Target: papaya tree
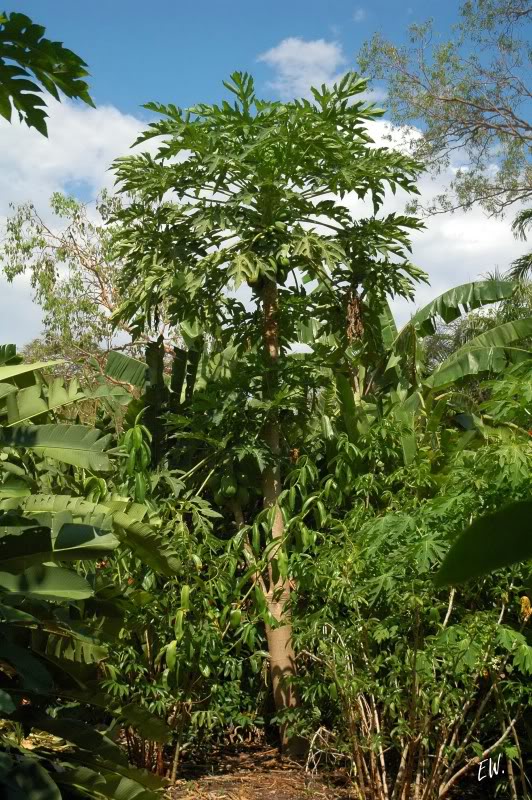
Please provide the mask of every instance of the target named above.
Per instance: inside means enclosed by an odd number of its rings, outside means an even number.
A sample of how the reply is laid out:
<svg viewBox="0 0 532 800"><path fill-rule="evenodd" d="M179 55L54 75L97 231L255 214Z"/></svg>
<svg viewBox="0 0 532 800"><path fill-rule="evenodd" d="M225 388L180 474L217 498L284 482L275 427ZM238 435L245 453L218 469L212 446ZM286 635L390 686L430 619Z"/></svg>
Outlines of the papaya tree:
<svg viewBox="0 0 532 800"><path fill-rule="evenodd" d="M286 103L258 100L250 74L234 73L225 84L235 103L201 104L187 110L152 102L146 108L162 116L136 143L162 137L158 153L124 157L115 163L118 186L131 199L116 215L115 255L123 264L121 279L127 297L112 317L117 326L126 322L137 338L158 326L162 308L186 343L183 357L176 353L175 383L182 386L178 365L195 372L193 354L203 347L227 364L217 375L217 410L213 406L213 394L196 402L192 411L204 434L193 434L217 450L212 464L224 467L217 493L231 512L247 553L251 549L265 568L260 575L250 566L257 604L263 609L276 708L288 709L298 702L289 682L296 670L290 623L291 580L287 570L286 512L280 500L287 471L296 460L313 410L312 398L325 381L323 369L328 366L353 383L352 359L356 356L372 362L381 348L379 320L387 296L412 297L415 283L426 277L409 259L409 234L423 226L415 217L379 214L387 189L414 193L419 164L405 155L374 145L365 126L385 112L361 100L367 82L352 72L331 88L313 89L314 101L298 100ZM238 488L247 480L261 501L244 514L237 500ZM175 396L174 422L181 425L194 397L185 390ZM342 200L348 195L370 201L368 215L360 220ZM187 431L181 431L173 455L184 463L191 452ZM309 343L318 331L323 340L301 359L293 347ZM245 546L245 529L253 529L252 542ZM188 464L188 469L201 469L200 461Z"/></svg>

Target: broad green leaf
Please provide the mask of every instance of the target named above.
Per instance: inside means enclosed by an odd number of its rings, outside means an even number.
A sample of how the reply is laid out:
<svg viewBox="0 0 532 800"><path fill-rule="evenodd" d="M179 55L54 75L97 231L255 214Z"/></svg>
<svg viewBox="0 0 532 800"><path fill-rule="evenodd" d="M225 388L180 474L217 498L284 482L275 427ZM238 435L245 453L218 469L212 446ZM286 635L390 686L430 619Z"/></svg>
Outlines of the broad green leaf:
<svg viewBox="0 0 532 800"><path fill-rule="evenodd" d="M109 513L109 508L107 505L99 504L77 497L73 497L69 495L34 494L25 499L21 505L26 513L36 514L41 513L50 513L55 514L66 511L70 512L74 518L82 519L91 514L100 512ZM127 500L119 507L124 508L127 506Z"/></svg>
<svg viewBox="0 0 532 800"><path fill-rule="evenodd" d="M0 345L0 365L4 366L8 364L19 363L23 362L22 356L17 355L16 348L16 344L7 344L5 345Z"/></svg>
<svg viewBox="0 0 532 800"><path fill-rule="evenodd" d="M357 405L353 390L346 376L340 373L336 377L336 382L344 424L350 441L356 443L359 438L359 426L364 428L366 424L365 416L363 412Z"/></svg>
<svg viewBox="0 0 532 800"><path fill-rule="evenodd" d="M21 389L7 397L6 404L8 416L7 422L8 426L27 421L39 415L48 413L60 407L68 405L86 398L86 394L81 389L75 379L67 386L61 378L55 378L49 384L41 385L37 384Z"/></svg>
<svg viewBox="0 0 532 800"><path fill-rule="evenodd" d="M109 459L104 450L109 440L109 436L102 436L99 430L81 425L49 424L45 425L27 425L13 426L9 428L0 428L0 446L18 447L29 448L45 457L52 458L77 467L98 471L111 469Z"/></svg>
<svg viewBox="0 0 532 800"><path fill-rule="evenodd" d="M88 398L101 399L108 399L117 402L121 405L128 405L133 398L130 392L126 388L119 386L110 386L107 384L102 384L92 391L86 391L86 395Z"/></svg>
<svg viewBox="0 0 532 800"><path fill-rule="evenodd" d="M436 329L436 318L441 318L444 322L449 323L473 309L511 297L516 290L518 284L514 281L490 280L467 283L453 288L443 293L413 315L408 324L413 326L420 331L422 335L428 335L434 333ZM400 337L407 326L399 332Z"/></svg>
<svg viewBox="0 0 532 800"><path fill-rule="evenodd" d="M478 518L453 545L444 560L435 578L435 585L458 584L473 578L479 577L506 566L532 558L532 500L514 502L497 512Z"/></svg>
<svg viewBox="0 0 532 800"><path fill-rule="evenodd" d="M0 690L0 713L5 714L11 714L15 709L15 705L9 693L1 689Z"/></svg>
<svg viewBox="0 0 532 800"><path fill-rule="evenodd" d="M12 763L12 767L6 777L2 776L3 795L6 800L62 800L62 796L57 785L52 776L30 752L27 758L20 754Z"/></svg>
<svg viewBox="0 0 532 800"><path fill-rule="evenodd" d="M499 325L472 339L456 351L447 361L457 358L463 353L470 349L485 348L503 348L513 343L527 338L532 336L532 317L512 321Z"/></svg>
<svg viewBox="0 0 532 800"><path fill-rule="evenodd" d="M125 513L119 511L113 514L113 520L118 529L118 535L132 550L138 558L157 572L170 576L176 575L181 565L179 560L173 552L169 545L163 544L161 536L150 526L133 519Z"/></svg>
<svg viewBox="0 0 532 800"><path fill-rule="evenodd" d="M515 361L526 360L532 358L532 351L516 348L490 347L471 347L444 361L424 383L428 387L435 389L441 389L465 377L485 372L500 373L508 366Z"/></svg>
<svg viewBox="0 0 532 800"><path fill-rule="evenodd" d="M116 713L130 724L143 733L145 737L161 743L167 743L171 735L171 731L164 719L158 717L147 709L134 703L130 703L118 709Z"/></svg>
<svg viewBox="0 0 532 800"><path fill-rule="evenodd" d="M386 301L384 308L379 317L379 321L381 330L381 335L383 344L386 350L388 350L393 347L393 344L397 337L398 332L396 326L394 318L388 303Z"/></svg>
<svg viewBox="0 0 532 800"><path fill-rule="evenodd" d="M440 388L469 375L473 375L486 371L498 373L505 369L512 358L525 359L532 356L528 351L508 347L513 343L532 336L532 318L525 318L500 325L472 339L443 362L432 374L425 383L432 388Z"/></svg>
<svg viewBox="0 0 532 800"><path fill-rule="evenodd" d="M0 564L2 568L11 572L18 572L34 565L55 561L89 560L101 557L113 551L118 544L118 540L111 532L89 524L73 523L70 512L62 512L51 520L46 520L47 525L42 525L42 519L37 519L33 525L15 526L4 525L0 527Z"/></svg>
<svg viewBox="0 0 532 800"><path fill-rule="evenodd" d="M15 385L7 383L0 383L0 401L8 395L15 393L19 390L17 388Z"/></svg>
<svg viewBox="0 0 532 800"><path fill-rule="evenodd" d="M125 751L109 738L102 733L96 731L92 725L73 719L53 718L46 714L35 711L33 721L35 727L48 732L73 744L80 748L105 759L109 759L118 765L127 765L127 757Z"/></svg>
<svg viewBox="0 0 532 800"><path fill-rule="evenodd" d="M0 588L10 592L36 598L52 600L79 600L93 596L93 590L86 580L76 573L61 567L46 565L36 565L19 574L12 574L8 572L0 572Z"/></svg>
<svg viewBox="0 0 532 800"><path fill-rule="evenodd" d="M0 366L0 383L18 376L19 375L37 370L41 370L59 364L64 363L64 360L53 360L55 361L43 362L38 362L31 364L20 364Z"/></svg>
<svg viewBox="0 0 532 800"><path fill-rule="evenodd" d="M28 483L24 480L11 475L9 475L0 485L0 500L6 498L23 497L28 496L31 492Z"/></svg>
<svg viewBox="0 0 532 800"><path fill-rule="evenodd" d="M39 693L48 692L53 688L53 681L49 672L37 657L29 650L16 644L5 636L0 633L0 660L7 661L18 673L21 677L22 681L22 685L25 689Z"/></svg>
<svg viewBox="0 0 532 800"><path fill-rule="evenodd" d="M133 358L116 351L111 351L108 356L105 368L105 375L119 381L142 388L145 383L147 366L145 362Z"/></svg>

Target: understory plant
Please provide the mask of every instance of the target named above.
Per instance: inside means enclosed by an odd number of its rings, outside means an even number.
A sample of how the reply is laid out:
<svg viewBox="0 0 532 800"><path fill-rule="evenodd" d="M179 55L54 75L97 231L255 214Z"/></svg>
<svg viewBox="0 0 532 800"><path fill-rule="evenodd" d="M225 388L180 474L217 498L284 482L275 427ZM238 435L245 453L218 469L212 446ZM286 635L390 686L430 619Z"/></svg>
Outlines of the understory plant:
<svg viewBox="0 0 532 800"><path fill-rule="evenodd" d="M530 605L532 573L526 562L457 588L436 589L431 576L449 547L472 518L498 509L510 500L529 499L532 452L528 431L517 424L530 411L530 397L514 394L516 384L528 378L522 366L494 384L486 418L466 432L449 416L433 431L429 417L418 425L418 451L410 465L403 464L400 432L382 420L355 446L344 443L329 462L329 471L315 487L316 503L322 503L321 525L315 532L316 548L292 558L294 580L298 586L298 599L293 614L305 711L299 719L310 741L308 764L312 767L330 759L349 763L358 797L391 800L412 796L416 800L450 797L488 758L501 765L497 782L513 798L529 797L532 640ZM342 485L341 464L352 467L348 490L353 506L342 515L332 495L331 484ZM516 424L506 424L511 407Z"/></svg>

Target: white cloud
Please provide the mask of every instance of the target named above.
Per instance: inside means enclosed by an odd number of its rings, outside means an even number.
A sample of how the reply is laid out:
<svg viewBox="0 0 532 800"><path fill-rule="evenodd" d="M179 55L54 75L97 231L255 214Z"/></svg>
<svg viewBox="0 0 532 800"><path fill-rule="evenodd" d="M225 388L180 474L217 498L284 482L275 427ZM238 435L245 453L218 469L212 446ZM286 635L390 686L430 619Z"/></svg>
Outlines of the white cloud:
<svg viewBox="0 0 532 800"><path fill-rule="evenodd" d="M113 176L108 170L113 158L127 154L130 147L146 124L132 116L123 114L112 106L105 106L95 109L85 106L75 105L67 100L60 104L50 99L48 103L49 110L48 139L14 120L11 125L5 121L0 121L0 214L5 214L8 201L46 201L52 191L64 189L72 184L83 188L83 193L94 197L103 186L110 187L113 183Z"/></svg>
<svg viewBox="0 0 532 800"><path fill-rule="evenodd" d="M40 213L49 221L49 198L54 191L62 191L77 195L84 201L94 199L101 189L113 185L113 176L109 169L112 160L117 156L126 155L145 123L110 106L105 106L95 109L74 104L67 100L61 104L49 99L48 104L49 112L48 139L14 120L13 124L0 120L0 229L9 213L9 202L16 204L32 201ZM0 343L14 342L20 345L39 335L41 328L41 315L38 307L32 303L32 291L27 276L18 277L11 285L0 274Z"/></svg>
<svg viewBox="0 0 532 800"><path fill-rule="evenodd" d="M367 16L367 14L366 10L362 7L358 7L354 12L353 15L353 19L356 23L360 23L366 20Z"/></svg>
<svg viewBox="0 0 532 800"><path fill-rule="evenodd" d="M340 79L346 71L339 69L346 64L347 60L340 44L322 39L308 41L295 37L290 37L283 40L276 46L258 56L258 60L266 63L275 70L276 76L267 86L277 92L283 101L295 97L310 96L310 86L320 87L322 83L331 84Z"/></svg>
<svg viewBox="0 0 532 800"><path fill-rule="evenodd" d="M323 84L332 85L340 80L349 68L348 60L341 45L337 41L315 40L306 40L296 37L290 37L283 40L276 46L258 56L257 60L267 63L274 71L274 79L267 83L267 88L272 89L283 100L289 100L295 97L313 98L309 87L319 87ZM375 89L362 94L359 98L376 103L385 97L383 90Z"/></svg>

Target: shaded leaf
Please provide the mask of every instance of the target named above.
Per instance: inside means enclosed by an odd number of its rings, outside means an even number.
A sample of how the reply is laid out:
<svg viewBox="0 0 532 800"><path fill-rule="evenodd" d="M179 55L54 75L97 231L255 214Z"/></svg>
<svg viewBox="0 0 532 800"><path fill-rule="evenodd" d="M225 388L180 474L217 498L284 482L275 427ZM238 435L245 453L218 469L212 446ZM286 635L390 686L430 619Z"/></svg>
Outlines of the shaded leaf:
<svg viewBox="0 0 532 800"><path fill-rule="evenodd" d="M483 575L509 565L532 558L532 500L527 500L514 503L496 512L477 519L453 545L444 560L435 578L436 585L457 584Z"/></svg>

